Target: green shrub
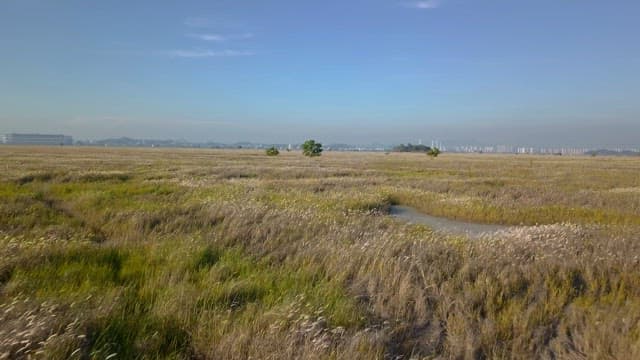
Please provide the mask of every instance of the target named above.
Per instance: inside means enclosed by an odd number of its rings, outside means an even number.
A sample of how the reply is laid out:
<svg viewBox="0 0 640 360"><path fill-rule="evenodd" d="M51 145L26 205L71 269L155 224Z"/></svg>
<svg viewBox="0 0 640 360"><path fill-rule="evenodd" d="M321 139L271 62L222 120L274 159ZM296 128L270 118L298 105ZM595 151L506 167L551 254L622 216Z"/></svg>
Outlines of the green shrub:
<svg viewBox="0 0 640 360"><path fill-rule="evenodd" d="M302 145L303 153L306 156L313 157L320 156L323 150L322 148L322 144L320 143L315 142L315 140L308 140Z"/></svg>
<svg viewBox="0 0 640 360"><path fill-rule="evenodd" d="M427 155L428 155L433 158L436 158L441 152L439 148L435 147L432 148L431 148L427 151Z"/></svg>
<svg viewBox="0 0 640 360"><path fill-rule="evenodd" d="M271 156L277 156L279 155L279 151L274 145L266 150L266 155Z"/></svg>

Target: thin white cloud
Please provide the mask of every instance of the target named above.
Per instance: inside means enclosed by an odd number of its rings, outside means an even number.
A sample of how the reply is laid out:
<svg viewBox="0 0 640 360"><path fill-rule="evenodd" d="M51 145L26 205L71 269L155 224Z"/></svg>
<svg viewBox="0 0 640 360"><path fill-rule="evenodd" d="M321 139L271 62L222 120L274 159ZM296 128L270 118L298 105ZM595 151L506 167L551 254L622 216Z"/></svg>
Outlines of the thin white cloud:
<svg viewBox="0 0 640 360"><path fill-rule="evenodd" d="M216 34L189 34L186 36L193 38L194 38L205 41L218 42L226 41L227 37L222 35Z"/></svg>
<svg viewBox="0 0 640 360"><path fill-rule="evenodd" d="M416 1L409 3L405 4L405 6L412 8L424 10L429 10L438 8L441 4L441 0L423 0L421 1Z"/></svg>
<svg viewBox="0 0 640 360"><path fill-rule="evenodd" d="M185 19L184 24L191 29L184 36L203 41L214 43L229 43L238 40L246 40L254 37L253 33L243 31L247 28L243 25L219 19L213 19L205 17L193 17ZM196 48L188 50L181 49L163 52L171 57L184 58L210 58L233 57L240 57L253 56L254 52L248 50L244 50L201 48Z"/></svg>
<svg viewBox="0 0 640 360"><path fill-rule="evenodd" d="M169 52L169 55L173 57L188 58L205 58L228 57L237 57L252 56L256 54L250 51L238 50L232 50L228 49L224 50L210 50L174 50Z"/></svg>
<svg viewBox="0 0 640 360"><path fill-rule="evenodd" d="M221 42L231 40L236 40L249 39L255 36L251 33L236 34L226 35L218 34L204 33L194 33L186 35L190 37L205 41L216 42Z"/></svg>

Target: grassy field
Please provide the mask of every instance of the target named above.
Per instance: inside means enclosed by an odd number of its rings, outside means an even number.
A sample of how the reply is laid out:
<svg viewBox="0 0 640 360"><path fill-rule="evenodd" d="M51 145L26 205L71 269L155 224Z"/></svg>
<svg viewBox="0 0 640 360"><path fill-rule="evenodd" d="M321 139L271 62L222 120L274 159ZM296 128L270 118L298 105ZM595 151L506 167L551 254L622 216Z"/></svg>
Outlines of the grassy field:
<svg viewBox="0 0 640 360"><path fill-rule="evenodd" d="M261 152L159 149L35 148L0 146L0 358L91 359L119 358L272 359L549 358L640 359L640 158L582 158L443 154L435 160L421 154L326 153L314 160L292 152L269 158ZM427 228L398 222L385 215L391 204L408 205L428 214L483 223L523 225L503 234L476 240L440 235Z"/></svg>

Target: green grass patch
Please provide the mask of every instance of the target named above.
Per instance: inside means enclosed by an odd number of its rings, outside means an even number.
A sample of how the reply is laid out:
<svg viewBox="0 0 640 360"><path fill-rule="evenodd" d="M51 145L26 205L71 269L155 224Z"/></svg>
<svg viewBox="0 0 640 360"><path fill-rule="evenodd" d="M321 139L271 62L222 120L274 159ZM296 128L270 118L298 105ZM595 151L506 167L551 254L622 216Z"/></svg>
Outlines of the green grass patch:
<svg viewBox="0 0 640 360"><path fill-rule="evenodd" d="M31 294L43 299L52 297L60 299L73 298L90 294L97 294L106 288L121 284L120 273L126 253L117 249L107 248L81 247L75 249L50 253L36 260L36 264L31 264L27 261L28 266L19 266L15 269L7 286L7 291L14 294Z"/></svg>

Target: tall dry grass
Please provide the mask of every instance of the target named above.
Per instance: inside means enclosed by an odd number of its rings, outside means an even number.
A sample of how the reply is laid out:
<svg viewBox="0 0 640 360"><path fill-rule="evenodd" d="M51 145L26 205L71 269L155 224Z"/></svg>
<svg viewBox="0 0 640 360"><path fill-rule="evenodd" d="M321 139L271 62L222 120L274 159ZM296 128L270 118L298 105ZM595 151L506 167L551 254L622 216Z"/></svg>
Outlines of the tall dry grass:
<svg viewBox="0 0 640 360"><path fill-rule="evenodd" d="M0 232L0 356L8 358L205 358L217 359L346 358L563 358L632 359L640 357L640 285L638 227L638 195L625 189L640 187L637 161L626 159L565 159L534 157L443 156L433 161L416 155L326 154L318 160L287 153L273 159L254 152L138 149L72 149L3 147L0 154ZM432 213L475 220L543 224L531 227L518 227L474 241L439 235L424 227L399 223L383 215L391 202L407 203Z"/></svg>

